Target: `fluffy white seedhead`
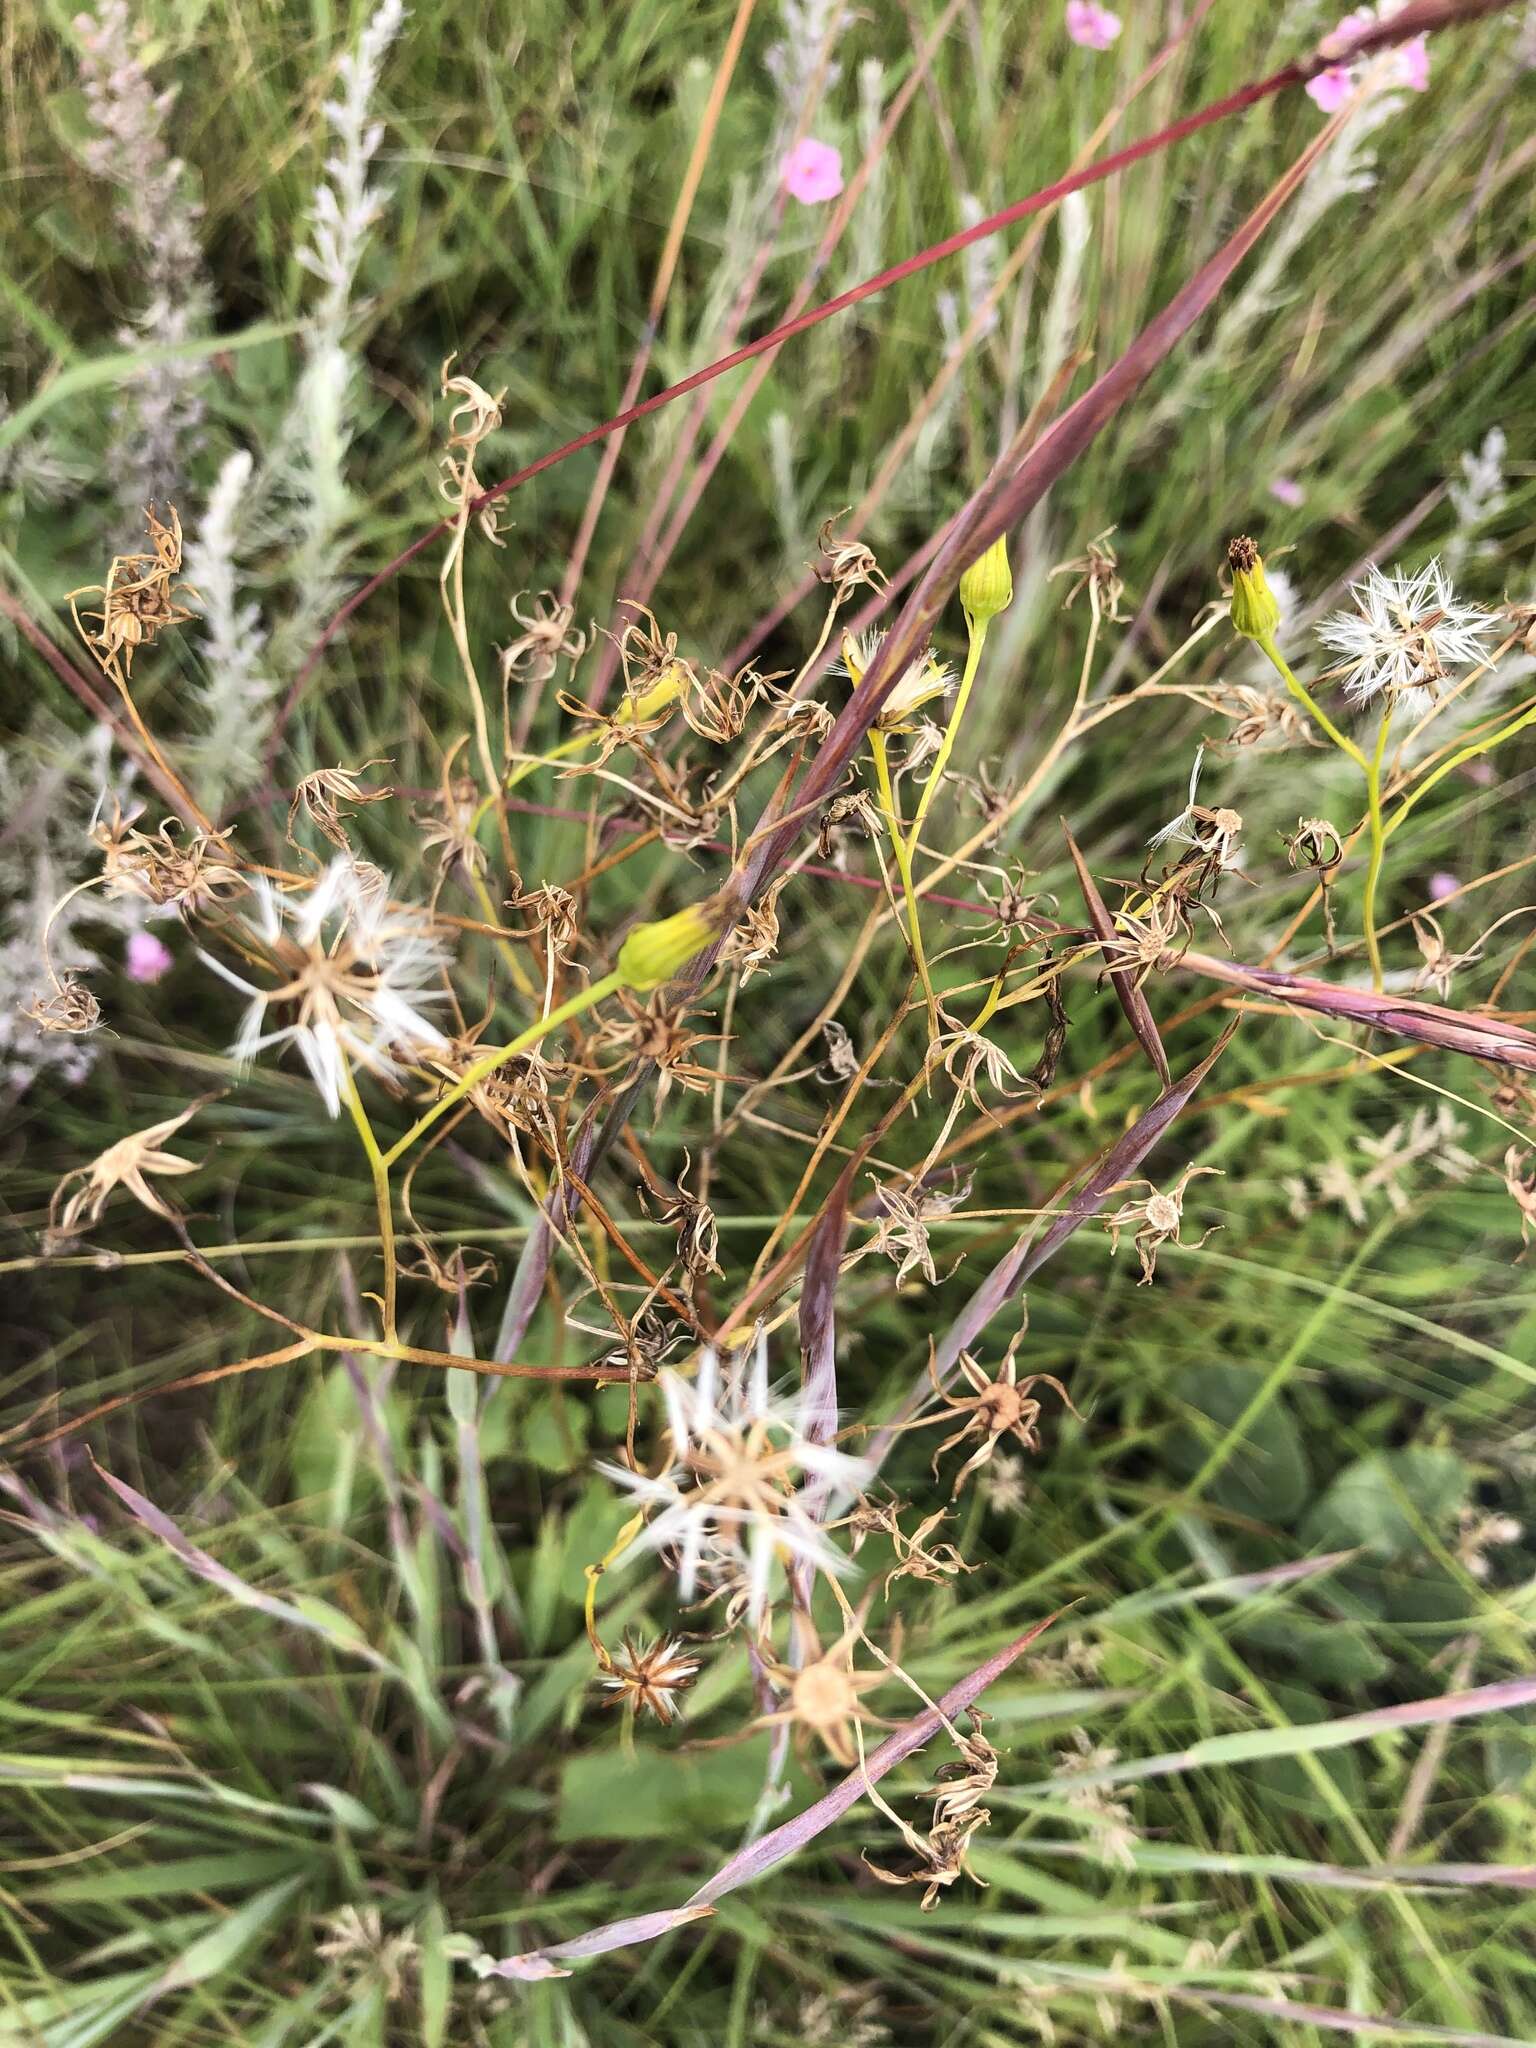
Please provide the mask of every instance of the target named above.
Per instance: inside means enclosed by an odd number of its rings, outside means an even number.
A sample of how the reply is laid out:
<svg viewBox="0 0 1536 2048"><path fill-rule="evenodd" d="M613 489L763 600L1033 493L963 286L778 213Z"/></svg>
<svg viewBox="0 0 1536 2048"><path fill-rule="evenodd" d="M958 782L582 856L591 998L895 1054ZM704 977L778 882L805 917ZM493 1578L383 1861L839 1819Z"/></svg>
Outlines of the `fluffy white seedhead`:
<svg viewBox="0 0 1536 2048"><path fill-rule="evenodd" d="M1446 678L1480 660L1496 621L1479 607L1458 600L1437 558L1411 577L1400 570L1388 577L1373 565L1364 581L1350 586L1356 609L1334 613L1317 629L1324 644L1343 657L1342 678L1349 701L1360 707L1382 698L1417 716L1430 707Z"/></svg>
<svg viewBox="0 0 1536 2048"><path fill-rule="evenodd" d="M444 1036L427 1012L448 998L438 983L447 958L422 912L390 907L388 877L341 857L307 890L286 895L260 880L240 907L268 961L270 981L250 982L200 948L205 964L250 999L230 1052L243 1063L272 1048L291 1044L300 1054L331 1115L339 1114L349 1065L388 1075L397 1071L394 1057L443 1045Z"/></svg>
<svg viewBox="0 0 1536 2048"><path fill-rule="evenodd" d="M754 1619L762 1613L776 1550L826 1571L844 1573L849 1563L821 1527L821 1510L829 1494L855 1495L869 1482L869 1464L808 1436L802 1399L775 1394L768 1384L766 1342L760 1337L750 1358L724 1374L713 1346L703 1352L693 1380L664 1369L659 1378L672 1446L666 1466L655 1477L603 1462L598 1467L642 1505L656 1510L636 1542L639 1547L676 1554L680 1597L692 1599L702 1578L712 1590L727 1586L744 1591L748 1611Z"/></svg>

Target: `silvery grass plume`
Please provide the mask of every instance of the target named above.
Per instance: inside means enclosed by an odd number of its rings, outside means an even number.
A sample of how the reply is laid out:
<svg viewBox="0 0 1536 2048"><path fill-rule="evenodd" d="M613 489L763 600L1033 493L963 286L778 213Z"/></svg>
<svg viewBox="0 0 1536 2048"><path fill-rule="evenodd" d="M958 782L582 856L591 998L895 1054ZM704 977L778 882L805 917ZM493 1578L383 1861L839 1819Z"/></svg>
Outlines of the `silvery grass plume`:
<svg viewBox="0 0 1536 2048"><path fill-rule="evenodd" d="M24 436L0 450L0 505L13 521L19 521L29 505L54 505L62 502L75 490L94 475L93 470L65 455L45 431ZM0 394L0 427L11 413L10 403Z"/></svg>
<svg viewBox="0 0 1536 2048"><path fill-rule="evenodd" d="M439 984L447 959L423 912L391 905L388 878L340 856L313 885L286 895L259 878L241 904L242 916L272 978L258 985L199 948L204 963L249 1000L230 1054L244 1064L271 1047L295 1046L332 1117L339 1113L353 1063L386 1078L399 1072L394 1056L441 1046L445 1036L425 1013L448 998Z"/></svg>
<svg viewBox="0 0 1536 2048"><path fill-rule="evenodd" d="M1367 194L1376 184L1376 155L1368 143L1404 104L1404 94L1380 90L1363 102L1322 155L1269 238L1250 278L1217 320L1208 345L1190 359L1165 396L1149 415L1147 434L1186 415L1200 388L1228 376L1233 363L1242 359L1258 327L1289 300L1294 292L1298 261L1304 243L1338 204Z"/></svg>
<svg viewBox="0 0 1536 2048"><path fill-rule="evenodd" d="M751 1360L722 1375L719 1353L706 1347L692 1382L666 1368L657 1376L667 1412L671 1448L666 1464L655 1477L600 1460L597 1468L627 1491L639 1506L656 1510L632 1547L676 1553L680 1597L692 1600L702 1579L711 1591L743 1592L751 1619L762 1616L775 1555L779 1550L820 1570L842 1574L850 1562L826 1535L809 1489L799 1488L802 1477L820 1482L814 1500L824 1502L828 1492L856 1493L869 1481L869 1463L811 1439L802 1401L773 1394L768 1383L766 1338L759 1335Z"/></svg>
<svg viewBox="0 0 1536 2048"><path fill-rule="evenodd" d="M1470 556L1479 557L1495 553L1494 544L1477 536L1503 510L1509 495L1504 472L1508 437L1497 425L1488 431L1478 449L1462 453L1459 465L1460 475L1448 483L1448 495L1457 519L1457 530L1445 546L1445 560L1453 572Z"/></svg>
<svg viewBox="0 0 1536 2048"><path fill-rule="evenodd" d="M198 231L201 209L190 196L185 165L171 153L166 136L176 91L156 92L148 72L132 47L135 35L127 0L101 0L97 13L76 16L82 82L89 117L96 133L83 152L88 168L117 187L114 221L132 253L146 303L118 335L124 348L173 346L195 338L207 325L211 302ZM113 408L113 435L106 464L125 516L137 530L144 506L181 496L185 464L202 417L206 360L197 358L157 362L124 382Z"/></svg>
<svg viewBox="0 0 1536 2048"><path fill-rule="evenodd" d="M784 39L769 48L764 61L784 104L786 125L793 126L800 116L816 75L824 43L833 48L851 16L847 0L780 0ZM822 95L830 94L841 75L841 66L829 61L821 82Z"/></svg>
<svg viewBox="0 0 1536 2048"><path fill-rule="evenodd" d="M196 715L202 731L186 747L204 803L216 814L227 792L250 788L260 773L274 684L264 665L266 638L257 604L240 600L237 578L238 532L241 508L251 484L253 462L243 449L227 457L209 497L201 525L185 548L185 571L200 597L204 630L204 679L195 687Z"/></svg>
<svg viewBox="0 0 1536 2048"><path fill-rule="evenodd" d="M1349 703L1362 708L1382 698L1417 716L1431 707L1441 684L1457 670L1477 663L1498 621L1478 607L1458 600L1437 558L1411 577L1399 570L1388 576L1373 566L1363 582L1350 585L1355 611L1333 613L1317 630L1324 645L1344 657L1339 672Z"/></svg>
<svg viewBox="0 0 1536 2048"><path fill-rule="evenodd" d="M99 897L77 899L52 915L79 876L89 844L86 826L109 773L110 732L97 725L83 738L39 718L23 740L0 753L0 1029L0 1090L18 1097L45 1071L71 1085L83 1079L93 1065L98 1045L92 1038L43 1031L25 1013L51 981L50 967L64 976L89 974L103 964L80 928L85 917L109 925L125 922L138 913L104 905Z"/></svg>
<svg viewBox="0 0 1536 2048"><path fill-rule="evenodd" d="M334 606L340 560L339 533L351 510L344 465L354 430L355 365L346 339L361 310L354 298L357 276L371 232L382 215L387 193L369 179L385 126L371 115L384 61L406 18L402 0L382 0L352 49L338 61L339 96L326 102L323 111L334 145L310 208L311 237L298 262L324 286L309 329L306 365L272 465L277 492L288 500L297 549L292 571L298 598L272 640L274 669L286 675L304 656L323 618Z"/></svg>

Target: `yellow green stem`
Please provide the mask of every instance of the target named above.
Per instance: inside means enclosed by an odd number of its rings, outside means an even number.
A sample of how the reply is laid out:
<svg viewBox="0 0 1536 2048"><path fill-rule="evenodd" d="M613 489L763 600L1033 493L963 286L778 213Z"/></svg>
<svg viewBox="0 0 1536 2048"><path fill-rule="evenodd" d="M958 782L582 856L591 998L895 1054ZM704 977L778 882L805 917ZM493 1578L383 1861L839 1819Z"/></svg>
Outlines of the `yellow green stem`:
<svg viewBox="0 0 1536 2048"><path fill-rule="evenodd" d="M1368 763L1363 752L1327 715L1286 663L1272 637L1259 638L1256 643L1278 671L1290 692L1304 707L1333 743L1360 767L1363 772L1368 772Z"/></svg>
<svg viewBox="0 0 1536 2048"><path fill-rule="evenodd" d="M537 768L562 761L592 744L593 735L578 733L546 754L519 761L503 778L501 786L483 799L471 819L470 837L476 836L480 826L501 795L508 793Z"/></svg>
<svg viewBox="0 0 1536 2048"><path fill-rule="evenodd" d="M1374 987L1379 992L1384 986L1382 962L1375 922L1376 895L1383 864L1385 837L1383 829L1381 798L1381 773L1392 716L1390 699L1382 715L1374 751L1366 769L1370 843L1370 852L1364 889L1363 912L1364 934Z"/></svg>
<svg viewBox="0 0 1536 2048"><path fill-rule="evenodd" d="M907 838L907 848L909 856L915 851L923 822L933 799L939 789L942 775L952 752L971 692L988 628L987 620L968 621L969 639L966 661L959 686L940 746L923 788Z"/></svg>
<svg viewBox="0 0 1536 2048"><path fill-rule="evenodd" d="M398 1278L389 1176L389 1160L381 1151L361 1099L351 1067L344 1062L345 1095L349 1110L367 1158L374 1188L384 1269L383 1288L384 1336L389 1343L398 1342L396 1323Z"/></svg>
<svg viewBox="0 0 1536 2048"><path fill-rule="evenodd" d="M1384 838L1390 838L1421 798L1442 779L1470 760L1491 751L1505 740L1536 722L1535 706L1484 739L1460 749L1431 772L1407 795L1384 830Z"/></svg>
<svg viewBox="0 0 1536 2048"><path fill-rule="evenodd" d="M910 851L896 807L895 795L889 768L885 735L876 727L869 734L882 812L890 837L902 885L913 959L923 986L932 1034L938 1035L938 1007L923 946Z"/></svg>
<svg viewBox="0 0 1536 2048"><path fill-rule="evenodd" d="M454 1106L505 1063L535 1045L552 1030L597 1004L624 984L624 977L616 970L565 1001L506 1044L489 1052L473 1064L381 1157L386 1170Z"/></svg>

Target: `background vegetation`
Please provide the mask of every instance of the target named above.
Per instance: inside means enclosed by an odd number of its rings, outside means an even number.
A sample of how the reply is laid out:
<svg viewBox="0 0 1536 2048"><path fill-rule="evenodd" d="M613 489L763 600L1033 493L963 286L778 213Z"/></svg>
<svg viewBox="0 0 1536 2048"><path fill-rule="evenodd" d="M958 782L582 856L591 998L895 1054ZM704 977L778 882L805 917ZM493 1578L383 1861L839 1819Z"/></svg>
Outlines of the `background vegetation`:
<svg viewBox="0 0 1536 2048"><path fill-rule="evenodd" d="M0 2040L84 2044L1525 2040L1536 2038L1532 1725L1527 1712L1322 1745L1343 1718L1528 1672L1536 1305L1500 1163L1529 1107L1492 1101L1497 1075L1253 1007L1180 1134L1149 1170L1162 1183L1186 1162L1221 1169L1191 1189L1191 1249L1165 1248L1154 1285L1085 1230L1030 1293L1029 1367L1069 1383L1079 1416L1053 1415L1037 1458L971 1490L947 1532L976 1569L947 1587L907 1587L905 1662L938 1690L1032 1621L1076 1604L987 1702L1003 1770L975 1858L986 1891L958 1885L927 1917L861 1865L867 1809L702 1925L536 1985L478 1982L449 1931L498 1955L674 1903L731 1853L763 1782L766 1739L696 1746L740 1726L750 1696L735 1652L712 1664L680 1736L597 1716L581 1619L582 1572L623 1516L588 1456L623 1435L624 1392L502 1387L309 1363L156 1399L163 1383L261 1347L246 1314L167 1255L164 1230L136 1208L42 1264L39 1230L54 1182L121 1134L228 1088L182 1147L208 1160L184 1189L200 1242L242 1246L241 1284L277 1265L288 1303L358 1300L375 1225L367 1187L298 1071L265 1065L233 1087L232 1006L173 925L163 979L137 984L124 971L125 930L92 911L70 926L112 1027L89 1060L31 1066L19 1030L4 1043L9 1366L0 1430L149 1396L9 1477L0 1666ZM385 562L437 514L443 358L507 391L480 474L504 474L617 408L733 10L721 0L418 2L383 60L374 167L382 205L329 342L300 256L327 148L337 63L365 12L296 0L146 0L132 51L159 87L177 87L168 145L183 164L156 218L196 199L191 331L217 334L197 364L178 502L190 536L230 453L252 450L268 499L239 561L240 599L260 606L261 657L233 696L197 625L136 671L139 707L168 744L225 787L221 816L260 849L277 843L288 790L302 772L379 758L428 798L466 726L430 551L380 592L325 656L261 785L261 741L336 590ZM1047 574L1111 527L1126 623L1106 626L1098 687L1105 695L1144 679L1216 594L1229 532L1256 531L1289 582L1291 644L1367 562L1441 553L1465 595L1531 601L1532 27L1520 10L1435 42L1429 93L1368 108L1324 160L1264 252L1028 523L1012 547L1018 599L997 629L957 761L1011 788L1039 758L1071 702L1086 644L1085 602ZM1093 189L1030 240L993 323L959 342L999 266L1027 230L933 268L788 345L734 425L653 600L666 629L718 664L803 573L821 521L856 503L920 419L878 504L859 525L887 568L898 567L985 476L1000 447L1073 357L1081 382L1118 353L1268 187L1323 117L1294 89ZM65 593L97 578L125 531L128 461L112 409L163 329L152 329L153 238L130 233L120 186L93 170L80 32L52 0L7 10L0 51L9 171L1 190L3 580L17 606L69 645ZM1148 132L1308 48L1332 24L1317 8L1127 8L1106 53L1074 46L1055 7L963 0L816 276L818 299L1052 179L1114 114L1114 141ZM847 1416L887 1413L1013 1224L1151 1098L1106 990L1077 984L1057 1087L967 1146L962 1209L933 1234L937 1280L875 1258L844 1282L840 1397ZM733 75L655 339L650 389L725 346L729 309L761 256L745 333L771 326L811 274L827 211L779 197L777 167L829 8L761 0ZM4 648L9 946L34 944L37 910L90 870L90 808L122 763L19 632ZM1116 719L1065 759L997 851L1076 916L1059 815L1105 875L1135 876L1147 839L1184 801L1198 707L1158 698ZM1449 779L1397 842L1388 917L1424 904L1437 874L1511 873L1444 914L1458 944L1530 893L1532 756ZM1207 766L1244 817L1254 881L1221 908L1239 958L1258 959L1309 884L1280 854L1299 814L1354 822L1359 790L1333 755L1250 749ZM835 877L804 877L782 903L777 958L748 986L732 1068L763 1074L817 1012L873 900ZM475 644L505 640L515 592L559 586L600 452L591 450L511 499L469 586ZM723 1269L710 1298L722 1312L793 1199L826 1094L814 1081L713 1171ZM884 1L849 20L812 112L849 171L940 15L936 0ZM581 615L607 621L686 427L687 402L630 433L581 580ZM464 1311L483 1351L531 1206L510 1173L438 1173L420 1192L423 1225L502 1261ZM102 1461L283 1612L236 1598L126 1519L91 1466ZM337 474L347 497L321 518L307 367L344 352ZM1452 1001L1529 1009L1517 918L1457 980ZM598 931L661 899L684 856L661 850L604 878L592 906ZM1153 995L1177 1072L1209 1049L1208 984L1159 977ZM583 826L529 812L516 820L525 883L571 874L583 861ZM902 998L906 955L888 926L841 1013L855 1026ZM399 872L421 866L406 804L357 821L369 856ZM657 1569L616 1583L607 1618L667 1626L672 1597ZM675 1094L644 1142L674 1174L697 1115ZM774 630L760 659L793 668L815 634L815 602ZM588 1356L552 1299L524 1355ZM1223 627L1202 644L1193 673L1257 679ZM930 1101L889 1143L918 1160L945 1112ZM421 1341L449 1347L455 1306L422 1290ZM1033 1008L1002 1036L1021 1072L1040 1047ZM923 1436L897 1459L904 1492L931 1490ZM1348 1561L1295 1581L1250 1575L1346 1549ZM698 448L727 416L740 374L712 387Z"/></svg>

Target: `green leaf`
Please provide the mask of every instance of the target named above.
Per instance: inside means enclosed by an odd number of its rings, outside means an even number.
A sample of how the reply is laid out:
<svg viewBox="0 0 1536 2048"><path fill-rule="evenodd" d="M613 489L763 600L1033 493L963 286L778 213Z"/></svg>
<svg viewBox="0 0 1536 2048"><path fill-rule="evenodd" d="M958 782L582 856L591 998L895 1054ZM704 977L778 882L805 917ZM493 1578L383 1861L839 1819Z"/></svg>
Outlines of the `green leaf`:
<svg viewBox="0 0 1536 2048"><path fill-rule="evenodd" d="M1290 1526L1310 1496L1312 1480L1310 1464L1298 1430L1282 1395L1276 1397L1253 1419L1246 1432L1227 1447L1225 1461L1205 1488L1211 1499L1224 1508L1271 1524ZM1224 1437L1237 1424L1262 1383L1260 1375L1238 1367L1198 1366L1181 1373L1174 1385L1175 1397L1214 1426L1203 1429L1192 1424L1175 1433L1166 1451L1170 1465L1184 1477L1199 1471Z"/></svg>
<svg viewBox="0 0 1536 2048"><path fill-rule="evenodd" d="M446 1919L440 1902L435 1898L418 1923L422 2048L442 2048L446 2035L451 1993L451 1963L445 1944L447 1933Z"/></svg>
<svg viewBox="0 0 1536 2048"><path fill-rule="evenodd" d="M261 1934L280 1914L304 1880L297 1875L266 1888L212 1926L209 1932L191 1942L155 1985L155 1996L207 1981L240 1960Z"/></svg>
<svg viewBox="0 0 1536 2048"><path fill-rule="evenodd" d="M562 1774L556 1833L561 1842L609 1839L633 1840L670 1837L719 1837L744 1824L751 1817L762 1786L765 1744L755 1741L735 1748L681 1755L640 1747L632 1757L616 1747L571 1758Z"/></svg>
<svg viewBox="0 0 1536 2048"><path fill-rule="evenodd" d="M1459 1456L1446 1449L1412 1447L1363 1457L1342 1471L1307 1517L1302 1532L1305 1541L1325 1549L1359 1545L1377 1558L1390 1559L1423 1552L1429 1534L1444 1534L1469 1494L1469 1472Z"/></svg>

